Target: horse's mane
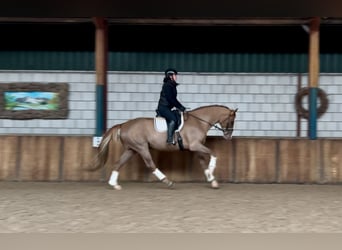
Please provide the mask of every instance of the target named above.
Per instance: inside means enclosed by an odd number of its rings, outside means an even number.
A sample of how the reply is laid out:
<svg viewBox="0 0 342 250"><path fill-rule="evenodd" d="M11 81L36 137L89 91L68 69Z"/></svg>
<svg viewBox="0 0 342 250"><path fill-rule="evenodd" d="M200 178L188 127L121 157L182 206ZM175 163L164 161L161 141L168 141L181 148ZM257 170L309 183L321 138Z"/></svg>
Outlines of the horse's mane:
<svg viewBox="0 0 342 250"><path fill-rule="evenodd" d="M200 110L206 108L217 107L226 108L224 109L229 109L229 110L231 109L226 106L222 105L205 105L207 106L202 106L194 109L190 111L195 111Z"/></svg>

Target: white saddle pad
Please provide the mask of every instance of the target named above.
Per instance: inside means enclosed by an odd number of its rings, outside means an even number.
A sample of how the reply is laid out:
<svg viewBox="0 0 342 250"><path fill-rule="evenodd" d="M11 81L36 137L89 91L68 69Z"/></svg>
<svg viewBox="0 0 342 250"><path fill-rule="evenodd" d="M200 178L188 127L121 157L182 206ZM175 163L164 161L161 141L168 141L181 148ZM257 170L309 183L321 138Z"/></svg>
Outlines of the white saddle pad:
<svg viewBox="0 0 342 250"><path fill-rule="evenodd" d="M164 117L155 117L154 120L154 127L157 132L166 132L167 130L167 125L166 121ZM184 124L184 120L183 113L181 113L181 123L179 127L176 131L177 132L181 130Z"/></svg>

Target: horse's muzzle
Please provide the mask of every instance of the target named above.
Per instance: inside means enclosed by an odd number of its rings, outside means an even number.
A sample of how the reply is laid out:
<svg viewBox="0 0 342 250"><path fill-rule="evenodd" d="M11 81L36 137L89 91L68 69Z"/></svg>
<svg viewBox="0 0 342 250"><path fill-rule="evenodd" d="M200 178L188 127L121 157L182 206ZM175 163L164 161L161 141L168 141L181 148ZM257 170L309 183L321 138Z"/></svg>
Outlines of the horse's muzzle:
<svg viewBox="0 0 342 250"><path fill-rule="evenodd" d="M233 139L232 138L232 133L226 133L223 135L224 139L229 140Z"/></svg>

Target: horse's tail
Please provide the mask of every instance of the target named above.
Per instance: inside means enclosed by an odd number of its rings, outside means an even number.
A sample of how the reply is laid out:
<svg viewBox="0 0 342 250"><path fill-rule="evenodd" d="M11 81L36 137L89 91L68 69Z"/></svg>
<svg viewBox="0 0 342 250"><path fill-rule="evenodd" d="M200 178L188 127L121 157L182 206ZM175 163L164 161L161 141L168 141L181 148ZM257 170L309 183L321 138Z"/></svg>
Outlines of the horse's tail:
<svg viewBox="0 0 342 250"><path fill-rule="evenodd" d="M108 159L109 149L110 144L112 140L116 141L120 141L120 136L121 124L118 124L109 129L103 136L97 152L94 158L93 162L92 167L87 170L91 171L95 171L105 166L106 163Z"/></svg>

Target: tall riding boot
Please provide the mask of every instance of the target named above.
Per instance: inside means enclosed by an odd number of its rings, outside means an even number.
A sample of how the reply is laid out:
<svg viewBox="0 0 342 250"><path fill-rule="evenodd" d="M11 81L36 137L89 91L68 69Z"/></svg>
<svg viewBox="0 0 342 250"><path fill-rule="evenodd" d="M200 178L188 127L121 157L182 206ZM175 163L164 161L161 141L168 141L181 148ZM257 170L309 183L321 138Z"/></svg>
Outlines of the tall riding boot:
<svg viewBox="0 0 342 250"><path fill-rule="evenodd" d="M176 124L173 120L168 123L167 124L168 129L167 132L167 143L169 144L173 144L173 145L175 144L174 137L174 135L173 137L176 128Z"/></svg>

